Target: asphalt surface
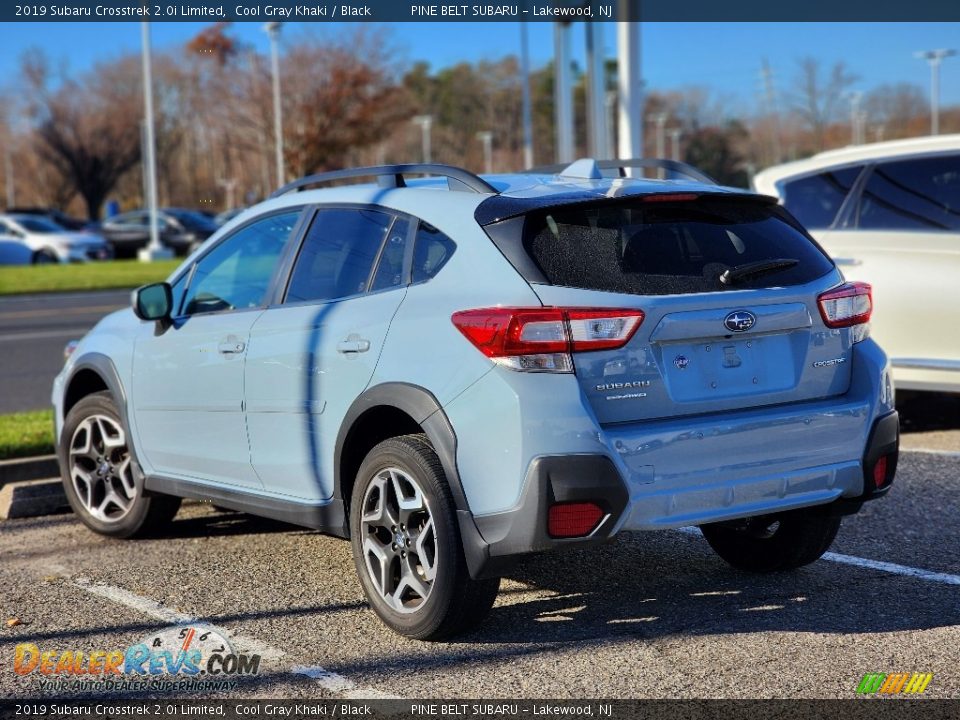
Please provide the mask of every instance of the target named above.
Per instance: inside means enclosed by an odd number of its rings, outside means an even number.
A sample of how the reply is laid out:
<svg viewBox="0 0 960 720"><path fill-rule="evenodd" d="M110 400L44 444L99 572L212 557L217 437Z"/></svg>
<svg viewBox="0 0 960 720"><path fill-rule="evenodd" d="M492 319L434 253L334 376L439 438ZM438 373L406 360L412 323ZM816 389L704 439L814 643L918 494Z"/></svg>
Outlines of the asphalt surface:
<svg viewBox="0 0 960 720"><path fill-rule="evenodd" d="M49 408L52 381L63 365L63 349L68 340L80 338L106 314L129 304L129 290L115 291L0 297L0 400L0 414L21 411Z"/></svg>
<svg viewBox="0 0 960 720"><path fill-rule="evenodd" d="M185 505L163 538L120 542L95 535L69 515L0 523L0 620L17 617L23 624L0 629L0 696L37 696L37 675L15 676L11 661L16 643L35 642L41 649L90 651L123 648L178 621L194 618L228 632L235 648L263 654L259 675L240 678L228 697L582 698L771 697L851 698L864 672L933 672L926 696L960 698L960 454L903 453L897 483L890 496L845 521L828 558L793 573L757 576L736 572L719 560L699 534L673 531L625 535L601 549L542 556L505 578L496 606L481 629L450 643L406 641L387 630L366 606L354 572L348 542L196 503Z"/></svg>

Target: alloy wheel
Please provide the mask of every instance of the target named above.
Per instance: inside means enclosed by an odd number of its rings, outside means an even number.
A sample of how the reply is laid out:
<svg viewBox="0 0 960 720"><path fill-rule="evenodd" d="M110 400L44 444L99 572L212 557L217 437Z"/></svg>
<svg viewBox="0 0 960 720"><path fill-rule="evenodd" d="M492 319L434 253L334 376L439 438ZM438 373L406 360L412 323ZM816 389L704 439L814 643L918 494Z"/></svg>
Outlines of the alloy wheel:
<svg viewBox="0 0 960 720"><path fill-rule="evenodd" d="M409 613L419 610L429 597L436 577L438 559L438 546L434 520L424 492L413 478L405 471L393 467L379 471L371 481L364 495L360 527L364 564L377 593L384 602L396 612Z"/></svg>
<svg viewBox="0 0 960 720"><path fill-rule="evenodd" d="M105 522L117 522L127 515L138 495L130 453L126 443L125 432L118 422L106 415L98 414L87 417L78 425L71 438L68 462L70 478L75 493L86 512L95 519Z"/></svg>

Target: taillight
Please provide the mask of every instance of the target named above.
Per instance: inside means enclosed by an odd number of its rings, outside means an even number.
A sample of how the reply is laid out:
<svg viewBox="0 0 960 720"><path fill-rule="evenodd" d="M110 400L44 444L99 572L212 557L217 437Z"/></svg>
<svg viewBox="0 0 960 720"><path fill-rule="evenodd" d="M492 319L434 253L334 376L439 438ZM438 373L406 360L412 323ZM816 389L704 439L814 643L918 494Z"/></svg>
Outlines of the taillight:
<svg viewBox="0 0 960 720"><path fill-rule="evenodd" d="M573 368L570 353L620 348L629 341L644 319L644 312L636 309L562 308L546 307L542 308L491 308L460 311L452 315L452 322L477 349L500 364L519 370L553 372L571 372Z"/></svg>
<svg viewBox="0 0 960 720"><path fill-rule="evenodd" d="M854 342L864 339L867 335L866 328L872 313L872 290L871 285L861 282L851 282L821 294L818 298L818 304L822 318L826 326L830 328L839 328L860 326L861 332L855 333Z"/></svg>
<svg viewBox="0 0 960 720"><path fill-rule="evenodd" d="M548 517L548 534L554 538L564 538L583 537L589 535L596 527L604 514L599 506L592 502L557 503L550 507Z"/></svg>

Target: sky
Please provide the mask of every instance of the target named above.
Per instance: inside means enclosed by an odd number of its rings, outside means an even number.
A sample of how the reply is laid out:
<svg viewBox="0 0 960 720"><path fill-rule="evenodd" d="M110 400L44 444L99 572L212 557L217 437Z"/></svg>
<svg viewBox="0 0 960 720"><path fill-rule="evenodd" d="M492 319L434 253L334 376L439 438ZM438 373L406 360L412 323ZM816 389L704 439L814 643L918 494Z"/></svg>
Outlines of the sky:
<svg viewBox="0 0 960 720"><path fill-rule="evenodd" d="M762 58L769 60L778 93L791 90L798 59L811 54L827 66L842 60L861 80L852 88L867 91L883 83L914 82L928 93L930 73L925 61L913 57L916 50L960 47L960 23L643 23L641 43L642 73L648 89L665 91L697 86L710 89L737 113L740 104L745 115L757 110ZM19 57L30 47L40 47L56 62L65 61L72 71L83 71L99 61L140 50L140 23L24 23L0 23L0 87L17 86ZM424 59L434 70L463 61L493 59L520 52L520 28L518 23L394 23L386 26L398 51L398 62L408 65ZM155 49L170 49L182 44L204 27L203 23L153 23L152 40ZM535 68L551 60L553 49L552 22L529 23L531 62ZM944 60L941 79L942 104L960 104L960 57ZM318 36L342 30L343 24L286 23L281 34L286 38L308 33ZM269 43L260 23L235 23L236 36L265 52ZM572 29L574 59L584 66L584 26L576 23ZM613 22L604 24L606 55L616 54L616 31Z"/></svg>

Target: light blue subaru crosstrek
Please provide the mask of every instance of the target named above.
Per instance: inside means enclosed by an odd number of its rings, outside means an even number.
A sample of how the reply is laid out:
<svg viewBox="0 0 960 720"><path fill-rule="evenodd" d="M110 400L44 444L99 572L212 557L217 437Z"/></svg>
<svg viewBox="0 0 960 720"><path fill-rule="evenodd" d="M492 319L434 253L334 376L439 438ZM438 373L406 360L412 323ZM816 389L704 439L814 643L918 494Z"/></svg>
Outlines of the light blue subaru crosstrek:
<svg viewBox="0 0 960 720"><path fill-rule="evenodd" d="M301 179L237 217L203 245L167 281L135 290L131 308L105 317L79 344L55 382L53 394L63 482L74 511L94 531L122 538L155 531L174 516L181 498L193 498L351 538L357 572L371 606L390 628L413 638L444 638L479 623L494 602L501 576L529 554L596 544L628 531L698 526L717 554L739 569L782 571L813 562L829 548L843 517L889 490L897 465L899 434L887 356L868 336L872 303L869 285L846 282L834 263L775 199L724 187L668 161L579 161L565 168L484 178L444 165L405 165L340 171ZM631 168L652 164L693 180L628 178Z"/></svg>

